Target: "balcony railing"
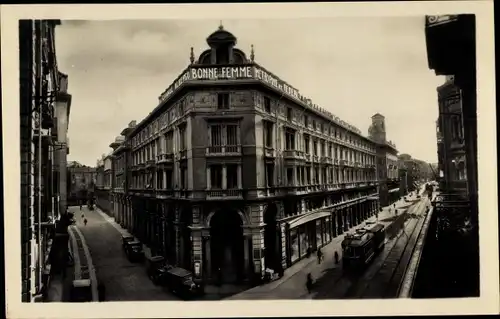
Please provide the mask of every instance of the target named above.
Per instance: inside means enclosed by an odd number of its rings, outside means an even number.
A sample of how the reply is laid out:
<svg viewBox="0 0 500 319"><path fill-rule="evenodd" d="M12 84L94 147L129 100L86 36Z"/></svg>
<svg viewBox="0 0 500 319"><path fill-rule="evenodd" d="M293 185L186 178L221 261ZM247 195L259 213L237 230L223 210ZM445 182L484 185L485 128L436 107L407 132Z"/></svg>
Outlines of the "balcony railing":
<svg viewBox="0 0 500 319"><path fill-rule="evenodd" d="M206 197L210 199L242 199L243 197L243 190L241 189L225 189L215 190L211 189L206 191Z"/></svg>
<svg viewBox="0 0 500 319"><path fill-rule="evenodd" d="M165 153L157 155L157 163L169 163L174 161L174 157L173 153Z"/></svg>
<svg viewBox="0 0 500 319"><path fill-rule="evenodd" d="M155 166L156 162L155 160L147 160L146 162L146 166L147 168L151 168Z"/></svg>
<svg viewBox="0 0 500 319"><path fill-rule="evenodd" d="M225 146L210 146L206 148L206 155L209 156L231 155L241 155L241 146L239 145L227 145Z"/></svg>
<svg viewBox="0 0 500 319"><path fill-rule="evenodd" d="M264 150L264 156L269 157L275 157L275 152L273 148L271 147L265 147Z"/></svg>

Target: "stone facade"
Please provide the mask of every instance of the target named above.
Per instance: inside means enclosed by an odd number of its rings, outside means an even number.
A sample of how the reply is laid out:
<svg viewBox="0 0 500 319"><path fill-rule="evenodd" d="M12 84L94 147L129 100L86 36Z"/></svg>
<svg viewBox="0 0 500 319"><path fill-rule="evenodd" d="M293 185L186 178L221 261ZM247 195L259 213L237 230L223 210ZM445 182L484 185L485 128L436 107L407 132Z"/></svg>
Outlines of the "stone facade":
<svg viewBox="0 0 500 319"><path fill-rule="evenodd" d="M48 278L59 268L58 260L59 249L64 250L64 239L60 246L56 238L56 233L64 233L64 227L56 227L58 220L62 225L66 211L65 194L65 163L68 150L66 142L67 124L72 97L67 92L67 76L58 71L55 51L55 27L60 24L59 20L19 20L20 102L21 196L21 236L22 302L36 302L42 300L49 282Z"/></svg>
<svg viewBox="0 0 500 319"><path fill-rule="evenodd" d="M379 164L385 166L397 153L394 145L386 141L380 142L362 135L359 130L305 99L296 90L253 61L254 52L249 60L242 51L234 48L235 37L221 28L208 38L210 48L202 53L197 61L192 56L192 63L160 97L160 104L142 121L129 126L121 133L124 139L113 143L114 177L125 176L123 190L115 184L113 216L151 249L153 254L163 255L171 263L192 270L199 279L208 282L233 282L259 280L266 268L285 269L305 256L306 249L318 249L346 230L372 215L379 208L378 197L385 192L378 189L380 182L392 186L399 181L397 173L387 180L387 171L398 171L393 167L384 167L384 175L377 175ZM123 173L116 172L117 166L123 167ZM379 157L385 158L382 164L378 162Z"/></svg>

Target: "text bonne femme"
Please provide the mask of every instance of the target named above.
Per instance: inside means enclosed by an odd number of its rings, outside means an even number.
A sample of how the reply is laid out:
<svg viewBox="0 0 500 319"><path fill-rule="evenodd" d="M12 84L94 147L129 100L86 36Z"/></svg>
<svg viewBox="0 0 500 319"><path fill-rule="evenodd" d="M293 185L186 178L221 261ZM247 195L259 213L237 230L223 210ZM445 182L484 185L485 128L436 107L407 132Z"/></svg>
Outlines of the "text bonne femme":
<svg viewBox="0 0 500 319"><path fill-rule="evenodd" d="M254 77L253 71L251 66L244 67L231 67L209 68L192 68L175 81L171 87L161 95L163 100L167 97L183 83L190 80L201 80L210 79L208 80L225 79L252 78ZM295 98L300 100L300 95L297 90L281 82L281 81L262 70L255 68L255 78L262 80L268 83L274 87Z"/></svg>
<svg viewBox="0 0 500 319"><path fill-rule="evenodd" d="M194 80L212 79L227 78L225 79L238 78L250 78L253 76L252 71L252 67L248 66L249 67L232 67L212 68L208 68L190 69L190 78ZM300 95L297 90L283 83L279 80L261 69L255 68L255 78L262 80L270 84L274 87L280 90L293 97L300 99Z"/></svg>

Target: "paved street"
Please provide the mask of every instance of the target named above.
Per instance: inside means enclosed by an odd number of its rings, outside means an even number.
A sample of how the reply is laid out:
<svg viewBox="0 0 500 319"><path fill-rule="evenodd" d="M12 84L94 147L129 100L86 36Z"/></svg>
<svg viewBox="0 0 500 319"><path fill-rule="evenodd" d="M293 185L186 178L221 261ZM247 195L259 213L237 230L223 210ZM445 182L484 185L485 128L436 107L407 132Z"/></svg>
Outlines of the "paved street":
<svg viewBox="0 0 500 319"><path fill-rule="evenodd" d="M74 212L78 227L84 236L91 253L98 280L104 284L106 288L106 301L129 301L152 300L180 300L174 296L160 286L155 286L147 276L144 264L140 263L131 263L126 257L122 249L120 233L96 211L89 211L85 206L80 212L79 207L71 207L70 211ZM81 217L82 211L89 223L85 226Z"/></svg>
<svg viewBox="0 0 500 319"><path fill-rule="evenodd" d="M301 299L324 298L325 293L319 293L319 291L329 290L332 282L338 279L342 274L341 263L335 266L334 259L334 253L336 250L341 258L342 252L340 245L344 237L344 234L333 239L331 243L322 248L325 259L319 266L315 256L302 260L286 270L283 277L273 282L250 289L242 293L232 296L226 299L235 300L280 299ZM382 212L379 212L378 218L380 223L384 224L386 227L394 221L394 207L384 207ZM308 294L305 285L306 274L310 272L314 280L317 281L316 288L312 294ZM412 203L408 203L403 200L396 201L396 209L404 209L410 207ZM409 197L410 202L417 202L416 196ZM365 222L348 231L365 226ZM373 216L367 221L376 221L375 217Z"/></svg>

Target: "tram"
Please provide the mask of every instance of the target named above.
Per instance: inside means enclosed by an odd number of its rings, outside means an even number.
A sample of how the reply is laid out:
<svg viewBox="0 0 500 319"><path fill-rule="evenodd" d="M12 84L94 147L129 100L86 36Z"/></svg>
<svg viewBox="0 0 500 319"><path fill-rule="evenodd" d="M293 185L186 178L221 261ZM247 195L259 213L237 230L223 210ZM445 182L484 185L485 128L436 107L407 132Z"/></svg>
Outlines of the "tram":
<svg viewBox="0 0 500 319"><path fill-rule="evenodd" d="M356 269L363 268L370 263L377 254L382 251L385 245L385 226L381 224L372 224L359 229L352 233L347 234L341 244L343 253L342 259L345 269Z"/></svg>

